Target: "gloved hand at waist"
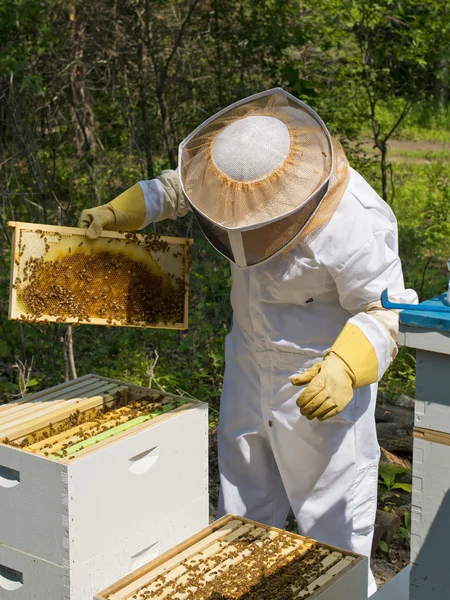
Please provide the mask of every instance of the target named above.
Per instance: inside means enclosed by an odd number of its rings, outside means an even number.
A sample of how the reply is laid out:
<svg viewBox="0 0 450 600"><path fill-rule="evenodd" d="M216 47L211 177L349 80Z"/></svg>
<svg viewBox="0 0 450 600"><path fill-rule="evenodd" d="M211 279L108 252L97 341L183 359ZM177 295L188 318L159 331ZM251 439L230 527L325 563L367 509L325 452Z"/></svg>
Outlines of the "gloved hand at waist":
<svg viewBox="0 0 450 600"><path fill-rule="evenodd" d="M297 400L300 412L310 420L317 418L321 422L340 413L352 400L354 389L376 382L378 378L378 360L374 349L372 345L359 328L351 323L347 323L336 341L321 362L317 363L303 373L292 377L291 381L293 385L298 386L308 384Z"/></svg>

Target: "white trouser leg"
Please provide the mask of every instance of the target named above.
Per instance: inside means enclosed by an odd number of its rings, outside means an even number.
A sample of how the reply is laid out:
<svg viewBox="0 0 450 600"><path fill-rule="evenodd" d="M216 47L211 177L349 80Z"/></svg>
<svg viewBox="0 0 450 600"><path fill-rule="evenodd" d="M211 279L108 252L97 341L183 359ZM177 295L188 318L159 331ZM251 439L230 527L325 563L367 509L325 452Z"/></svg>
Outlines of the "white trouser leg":
<svg viewBox="0 0 450 600"><path fill-rule="evenodd" d="M341 414L322 422L315 420L309 421L300 414L295 402L302 389L292 386L289 381L291 375L299 368L304 357L293 354L270 353L271 369L262 369L262 386L268 393L273 417L273 426L269 431L272 447L289 500L297 519L300 533L326 543L370 557L377 503L377 487L379 452L374 416L376 385L357 390L352 401ZM376 583L369 569L369 596L376 591Z"/></svg>
<svg viewBox="0 0 450 600"><path fill-rule="evenodd" d="M246 517L273 526L283 528L289 508L289 502L270 445L262 417L260 403L261 392L259 370L246 346L239 342L233 334L227 338L226 361L226 369L221 404L218 437L218 447L220 480L221 484L218 517L230 513Z"/></svg>
<svg viewBox="0 0 450 600"><path fill-rule="evenodd" d="M295 401L302 389L290 385L290 376L299 370L307 368L315 361L303 354L255 352L238 330L227 339L226 370L222 398L218 440L221 483L219 514L234 513L274 526L283 527L290 502L297 519L300 533L341 548L370 556L376 507L379 451L374 418L376 385L356 391L354 400L341 414L325 422L309 421L301 416ZM369 595L376 591L375 579L369 570Z"/></svg>

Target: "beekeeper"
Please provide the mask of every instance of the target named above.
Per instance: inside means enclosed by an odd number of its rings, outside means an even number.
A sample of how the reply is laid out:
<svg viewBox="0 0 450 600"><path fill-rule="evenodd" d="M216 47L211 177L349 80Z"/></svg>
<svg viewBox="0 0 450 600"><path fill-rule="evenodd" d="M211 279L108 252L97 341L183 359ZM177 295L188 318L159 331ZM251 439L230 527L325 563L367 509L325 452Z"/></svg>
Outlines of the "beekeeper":
<svg viewBox="0 0 450 600"><path fill-rule="evenodd" d="M221 486L219 514L232 513L282 528L291 505L301 534L370 557L376 510L379 453L374 416L378 382L397 352L398 314L380 307L380 293L388 287L391 299L403 302L417 302L416 293L405 289L398 249L396 220L390 208L349 164L340 144L330 136L324 123L312 109L281 89L272 89L238 102L214 115L188 136L179 147L179 171L164 171L159 178L140 182L108 204L83 211L79 223L93 239L104 229L136 230L164 219L175 219L192 210L209 242L231 262L233 327L226 341L226 368L221 403L218 443ZM369 573L369 595L376 590L375 579Z"/></svg>

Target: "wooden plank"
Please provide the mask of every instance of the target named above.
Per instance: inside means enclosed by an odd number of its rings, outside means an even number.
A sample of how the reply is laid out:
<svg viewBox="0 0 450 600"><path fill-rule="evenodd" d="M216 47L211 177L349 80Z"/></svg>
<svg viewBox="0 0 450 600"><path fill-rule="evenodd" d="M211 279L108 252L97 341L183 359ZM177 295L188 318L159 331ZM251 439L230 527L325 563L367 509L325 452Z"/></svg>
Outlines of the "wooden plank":
<svg viewBox="0 0 450 600"><path fill-rule="evenodd" d="M17 317L16 309L17 301L17 292L15 288L15 282L18 275L18 266L16 263L17 258L19 254L19 227L15 226L13 231L11 247L12 250L11 255L10 280L10 289L8 311L8 315L9 319L13 319Z"/></svg>
<svg viewBox="0 0 450 600"><path fill-rule="evenodd" d="M46 450L45 446L51 445L49 451L53 452L60 449L66 443L78 433L88 430L97 424L94 422L87 422L76 426L64 432L41 441L26 447L26 451L35 452L41 454Z"/></svg>
<svg viewBox="0 0 450 600"><path fill-rule="evenodd" d="M21 411L10 419L5 419L0 425L4 424L0 429L1 436L4 430L26 422L33 418L34 414L41 416L48 414L57 410L62 404L67 406L75 404L79 400L86 398L90 396L98 395L105 391L109 391L115 387L113 384L105 383L96 383L94 384L88 383L67 395L71 397L61 399L56 396L55 401L46 402L44 406L37 404L33 404Z"/></svg>
<svg viewBox="0 0 450 600"><path fill-rule="evenodd" d="M190 546L185 550L179 553L169 560L165 561L162 565L154 569L120 590L120 596L112 595L110 600L116 600L125 598L134 593L143 587L149 584L161 575L167 576L170 571L180 566L182 562L196 555L201 551L208 547L213 546L216 542L225 538L231 533L242 529L242 522L237 519L231 521L216 531L200 541Z"/></svg>
<svg viewBox="0 0 450 600"><path fill-rule="evenodd" d="M380 539L385 541L388 544L390 544L394 536L398 531L402 523L401 517L393 512L387 512L383 510L377 509L376 516L376 524L380 531L381 535Z"/></svg>
<svg viewBox="0 0 450 600"><path fill-rule="evenodd" d="M58 233L64 236L77 235L86 236L86 229L84 228L61 226L54 226L46 224L41 224L11 221L6 224L17 231L23 230L28 231L35 231L39 230L43 232ZM191 246L195 240L189 238L185 238L166 236L158 236L161 240L176 244L179 244L185 246L187 242ZM122 232L103 230L100 237L106 238L123 239L127 239L127 232L121 233ZM136 233L135 235L141 240L145 240L145 234L140 234Z"/></svg>
<svg viewBox="0 0 450 600"><path fill-rule="evenodd" d="M98 378L95 375L89 374L67 382L40 391L33 394L27 395L24 397L0 406L0 416L19 406L19 405L31 403L41 399L52 393L59 393L63 390L65 390L73 385L80 383L85 383L89 379Z"/></svg>
<svg viewBox="0 0 450 600"><path fill-rule="evenodd" d="M295 583L290 586L292 594L295 597L301 598L310 593L308 590L308 586L315 582L318 577L329 570L333 566L342 560L343 556L342 552L332 552L325 555L319 565L315 564L315 558L308 559L306 556L303 563L306 565L310 564L315 567L313 573L308 578L303 571L302 575L306 580L306 587ZM320 548L322 552L326 549Z"/></svg>
<svg viewBox="0 0 450 600"><path fill-rule="evenodd" d="M322 575L311 584L307 587L309 591L313 591L318 588L322 587L334 577L345 569L348 568L355 559L352 557L345 557L340 561L331 567L326 573Z"/></svg>
<svg viewBox="0 0 450 600"><path fill-rule="evenodd" d="M13 426L2 431L2 437L13 440L22 437L46 427L51 423L55 424L65 418L69 417L74 410L85 410L106 404L115 400L115 393L120 392L122 387L113 388L103 395L99 395L82 399L67 402L65 406L58 408L54 411L41 415L34 420L23 423L21 425Z"/></svg>
<svg viewBox="0 0 450 600"><path fill-rule="evenodd" d="M203 540L213 533L219 530L231 521L236 520L242 521L241 517L237 517L233 515L228 514L214 522L186 540L175 546L147 564L141 567L132 573L128 575L99 593L98 600L111 600L111 596L117 593L147 573L165 563L191 547L193 545Z"/></svg>
<svg viewBox="0 0 450 600"><path fill-rule="evenodd" d="M450 434L442 432L416 427L414 427L413 432L413 436L414 438L436 443L443 445L450 446Z"/></svg>
<svg viewBox="0 0 450 600"><path fill-rule="evenodd" d="M181 396L164 391L159 389L149 388L143 386L139 386L135 384L131 384L124 382L121 380L116 380L101 376L103 380L122 384L128 386L130 392L144 393L147 394L162 395L173 399L191 403L201 404L202 402L193 398Z"/></svg>
<svg viewBox="0 0 450 600"><path fill-rule="evenodd" d="M40 317L32 316L29 318L34 323L54 323L56 322L70 324L83 324L109 326L121 326L122 324L118 321L112 320L109 324L107 319L92 317L91 316L89 321L80 321L78 318L64 317L61 322L61 317L56 317L51 315L47 315ZM187 328L184 323L177 323L169 325L161 322L156 324L150 325L146 324L145 329L152 329L156 328L160 329L181 330L186 330ZM128 323L127 322L126 327L131 328L144 328L141 326ZM26 320L16 316L10 318L16 320Z"/></svg>
<svg viewBox="0 0 450 600"><path fill-rule="evenodd" d="M47 409L53 408L63 403L78 397L87 397L90 393L95 394L105 388L107 384L97 381L90 381L67 389L64 394L56 392L34 402L27 404L23 404L15 410L4 415L0 413L0 434L2 426L9 425L13 422L29 418L32 413L39 412L41 413Z"/></svg>
<svg viewBox="0 0 450 600"><path fill-rule="evenodd" d="M306 596L310 596L314 591L322 587L330 581L337 575L343 571L350 566L355 559L354 557L343 557L340 561L336 563L308 585L307 588L303 589L296 594L293 598L302 598Z"/></svg>
<svg viewBox="0 0 450 600"><path fill-rule="evenodd" d="M88 433L90 429L98 428L100 424L98 420L85 423L82 423L67 430L26 447L26 451L37 451L46 450L47 447L51 447L51 452L59 450L66 444L71 444L78 440L80 431ZM113 427L116 422L132 410L125 406L108 413L108 420L101 422L101 427Z"/></svg>
<svg viewBox="0 0 450 600"><path fill-rule="evenodd" d="M164 588L160 587L160 582L156 581L132 597L143 600L149 592L156 600L162 600L168 597L179 600L185 600L205 586L219 575L221 575L234 566L248 559L246 563L250 569L253 564L252 555L257 548L271 547L271 540L277 539L283 532L263 526L256 527L252 524L247 523L240 528L242 535L248 534L256 540L252 545L235 556L235 548L232 543L230 549L220 550L214 559L219 558L219 563L215 560L206 560L210 554L203 548L198 556L187 562L174 571L164 572ZM306 553L314 543L309 543L300 538L293 538L293 544L287 546L273 557L267 561L267 567L274 566L281 560L285 561L287 556L292 554L292 560L300 554L294 552L302 547L301 554ZM196 576L205 571L199 582L199 586L190 588L184 593L176 593L176 586L188 584L189 578L189 567L194 567ZM233 536L223 542L238 539L240 531L236 531ZM167 586L168 581L178 580L171 586ZM245 529L250 526L254 531ZM132 596L125 597L129 600Z"/></svg>
<svg viewBox="0 0 450 600"><path fill-rule="evenodd" d="M113 437L99 442L93 446L91 446L77 452L74 458L84 457L91 452L96 452L101 447L111 443L117 443L125 438L136 434L149 427L159 424L164 421L172 418L183 412L198 407L198 401L194 404L186 404L175 409L168 413L156 417L132 428L130 430L119 433ZM68 463L73 461L70 456L60 460L63 462Z"/></svg>

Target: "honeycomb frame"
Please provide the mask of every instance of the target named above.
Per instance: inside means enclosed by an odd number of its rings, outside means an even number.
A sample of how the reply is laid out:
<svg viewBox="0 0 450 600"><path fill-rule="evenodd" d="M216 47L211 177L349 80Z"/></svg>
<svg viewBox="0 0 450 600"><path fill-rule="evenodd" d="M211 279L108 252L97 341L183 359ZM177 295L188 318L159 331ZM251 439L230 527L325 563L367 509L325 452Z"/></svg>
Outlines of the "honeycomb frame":
<svg viewBox="0 0 450 600"><path fill-rule="evenodd" d="M32 455L61 464L68 464L72 460L82 458L95 452L99 449L141 432L201 404L198 400L183 397L163 391L134 384L90 373L80 377L26 396L0 406L0 448L5 447L22 453ZM136 405L152 401L161 404L161 410L129 428L115 429L121 422L108 423L108 428L103 430L100 423L97 434L110 432L112 435L103 435L93 444L85 443L74 453L60 449L54 452L48 444L53 441L54 436L59 436L70 445L80 445L81 439L83 417L101 419L101 412L130 407L132 411ZM74 431L72 436L71 420L77 424Z"/></svg>
<svg viewBox="0 0 450 600"><path fill-rule="evenodd" d="M103 231L98 240L87 240L85 229L18 222L9 222L8 226L13 228L9 307L9 319L40 323L50 322L183 330L188 328L189 266L191 239L162 236L144 233ZM44 297L43 275L35 275L38 261L48 269L59 261L58 269L70 283L67 289L67 298L74 298L74 307L65 310L66 295L59 302L59 309L34 310L23 299L28 288L33 299ZM109 261L113 266L122 265L132 270L126 282L118 286L119 274L126 270L111 268ZM70 265L77 257L79 264L76 278L69 278L63 262ZM85 285L79 274L81 267L85 266L90 260L89 285ZM86 300L88 291L94 286L102 292L102 298L95 296ZM106 265L101 278L98 270L94 269L95 260ZM34 252L26 249L29 239L39 248ZM83 303L93 307L92 311L77 310ZM141 274L153 277L151 284L144 283ZM122 303L116 302L114 297L120 290ZM47 280L53 282L51 269L47 274ZM148 297L141 292L148 289ZM173 297L173 306L167 301ZM58 285L58 290L63 289L63 285ZM30 280L36 289L31 288ZM116 310L115 305L122 307ZM47 258L52 255L57 258Z"/></svg>
<svg viewBox="0 0 450 600"><path fill-rule="evenodd" d="M358 591L354 596L358 598L367 597L367 557L323 543L319 541L260 523L244 517L228 514L113 584L96 595L94 600L205 600L215 598L251 598L260 600L275 597L315 600L321 598L338 598L333 592L336 583L357 571ZM274 577L279 581L274 587L269 584Z"/></svg>

